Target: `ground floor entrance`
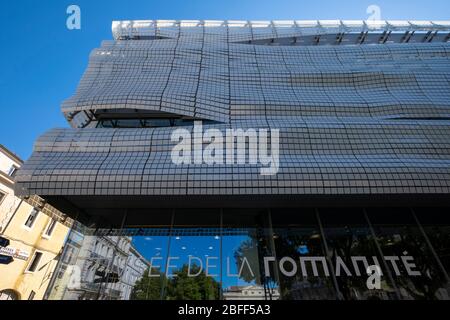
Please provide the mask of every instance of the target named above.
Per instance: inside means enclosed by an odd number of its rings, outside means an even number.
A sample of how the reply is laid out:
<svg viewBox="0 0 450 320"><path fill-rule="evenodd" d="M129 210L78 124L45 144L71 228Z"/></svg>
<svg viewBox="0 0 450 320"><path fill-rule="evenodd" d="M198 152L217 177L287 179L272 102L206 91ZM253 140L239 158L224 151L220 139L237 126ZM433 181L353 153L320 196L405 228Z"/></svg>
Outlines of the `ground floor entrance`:
<svg viewBox="0 0 450 320"><path fill-rule="evenodd" d="M365 300L370 299L393 300L450 300L450 208L390 208L380 207L324 208L221 209L152 209L147 213L149 225L133 225L124 211L122 229L106 229L76 225L69 235L58 265L46 294L46 299L180 300L216 299L231 300Z"/></svg>

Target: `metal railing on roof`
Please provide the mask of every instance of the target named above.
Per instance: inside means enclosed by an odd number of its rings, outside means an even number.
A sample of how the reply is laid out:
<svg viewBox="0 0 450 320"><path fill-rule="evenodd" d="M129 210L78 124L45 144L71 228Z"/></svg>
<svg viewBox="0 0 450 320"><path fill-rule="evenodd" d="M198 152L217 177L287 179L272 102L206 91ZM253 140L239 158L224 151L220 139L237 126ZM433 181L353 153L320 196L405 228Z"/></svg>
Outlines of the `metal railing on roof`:
<svg viewBox="0 0 450 320"><path fill-rule="evenodd" d="M277 20L269 21L199 20L131 20L127 21L114 21L112 24L112 31L115 40L126 39L143 39L150 38L155 39L161 36L164 32L169 31L175 35L181 31L194 33L196 28L205 28L212 33L220 34L221 30L225 33L228 28L234 32L239 33L240 31L245 32L252 29L268 36L273 35L280 38L284 35L293 34L298 36L313 35L336 34L342 33L385 32L450 32L450 21L381 20L289 20L281 21Z"/></svg>

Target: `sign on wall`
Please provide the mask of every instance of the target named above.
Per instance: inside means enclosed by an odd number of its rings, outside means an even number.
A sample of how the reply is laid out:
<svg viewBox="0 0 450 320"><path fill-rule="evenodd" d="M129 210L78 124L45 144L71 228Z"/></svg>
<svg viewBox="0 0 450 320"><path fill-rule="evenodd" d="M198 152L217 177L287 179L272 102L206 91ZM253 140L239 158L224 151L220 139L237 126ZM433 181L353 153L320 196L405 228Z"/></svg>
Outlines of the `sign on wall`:
<svg viewBox="0 0 450 320"><path fill-rule="evenodd" d="M30 255L29 253L23 250L9 247L7 248L1 247L0 250L0 254L21 260L25 260L24 261L28 260L28 259Z"/></svg>

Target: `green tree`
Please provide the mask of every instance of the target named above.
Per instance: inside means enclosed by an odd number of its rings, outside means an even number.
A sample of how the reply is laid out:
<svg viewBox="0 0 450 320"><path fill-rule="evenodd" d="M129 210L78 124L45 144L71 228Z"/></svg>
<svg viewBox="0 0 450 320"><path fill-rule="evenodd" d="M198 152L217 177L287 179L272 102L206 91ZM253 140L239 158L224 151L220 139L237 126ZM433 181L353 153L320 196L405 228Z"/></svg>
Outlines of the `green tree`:
<svg viewBox="0 0 450 320"><path fill-rule="evenodd" d="M131 300L160 300L164 286L166 286L166 291L167 293L165 299L170 300L216 300L220 298L220 286L218 282L211 277L207 276L204 271L200 272L200 267L194 264L191 267L190 273L197 276L193 277L188 275L188 265L182 265L184 266L173 274L177 277L166 278L164 274L154 277L149 277L149 270L147 270L141 279L137 281L131 295Z"/></svg>
<svg viewBox="0 0 450 320"><path fill-rule="evenodd" d="M261 279L259 271L259 266L261 259L259 250L261 250L259 247L258 241L254 235L252 237L242 242L239 246L234 253L235 263L236 261L236 267L238 271L242 269L242 271L240 274L240 278L249 283L253 281L257 284L261 284ZM249 265L251 269L250 271Z"/></svg>
<svg viewBox="0 0 450 320"><path fill-rule="evenodd" d="M144 274L142 278L136 282L130 297L131 300L161 300L161 291L165 280L165 276L160 273L159 276L154 276L150 277L150 270L148 269Z"/></svg>
<svg viewBox="0 0 450 320"><path fill-rule="evenodd" d="M199 274L194 277L188 275L189 268L188 265L184 265L181 269L173 274L177 276L172 278L168 281L167 292L167 300L216 300L220 298L220 284L214 279L206 275L204 271L200 272L200 268L195 264L191 266L190 274Z"/></svg>

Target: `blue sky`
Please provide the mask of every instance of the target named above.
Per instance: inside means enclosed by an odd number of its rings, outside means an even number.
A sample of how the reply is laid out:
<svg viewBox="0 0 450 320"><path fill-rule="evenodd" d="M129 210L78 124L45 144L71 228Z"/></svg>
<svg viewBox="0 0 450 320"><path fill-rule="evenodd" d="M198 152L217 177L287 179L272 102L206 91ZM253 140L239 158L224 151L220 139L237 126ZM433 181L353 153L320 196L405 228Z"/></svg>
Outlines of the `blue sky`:
<svg viewBox="0 0 450 320"><path fill-rule="evenodd" d="M111 20L146 19L292 19L367 19L366 8L373 3L381 7L381 18L387 19L449 20L450 1L446 0L342 0L338 1L262 0L112 0L2 0L0 10L0 39L2 43L0 53L0 89L0 143L6 146L25 160L30 156L34 140L47 130L56 127L68 127L60 111L60 103L74 92L87 64L90 51L99 46L102 40L111 38ZM80 5L82 12L82 30L69 31L66 27L66 8L71 4Z"/></svg>

